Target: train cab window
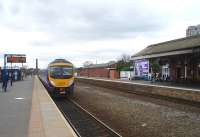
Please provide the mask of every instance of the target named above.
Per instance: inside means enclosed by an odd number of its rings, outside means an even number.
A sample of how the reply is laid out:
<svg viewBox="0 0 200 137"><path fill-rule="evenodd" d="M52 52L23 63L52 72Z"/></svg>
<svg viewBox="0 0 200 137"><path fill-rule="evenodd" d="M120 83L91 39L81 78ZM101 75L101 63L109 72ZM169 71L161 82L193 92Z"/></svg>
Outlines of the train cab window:
<svg viewBox="0 0 200 137"><path fill-rule="evenodd" d="M57 79L64 79L71 78L73 75L73 68L72 67L68 67L58 66L56 67L50 67L49 69L50 77Z"/></svg>
<svg viewBox="0 0 200 137"><path fill-rule="evenodd" d="M69 67L63 67L63 75L72 75L73 73L73 68Z"/></svg>

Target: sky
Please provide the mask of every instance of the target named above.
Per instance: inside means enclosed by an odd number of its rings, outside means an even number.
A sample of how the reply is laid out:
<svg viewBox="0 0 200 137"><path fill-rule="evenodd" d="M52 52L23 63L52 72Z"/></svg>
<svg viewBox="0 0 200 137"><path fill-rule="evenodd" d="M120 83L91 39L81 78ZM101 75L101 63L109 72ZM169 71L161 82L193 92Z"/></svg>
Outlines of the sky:
<svg viewBox="0 0 200 137"><path fill-rule="evenodd" d="M178 38L185 37L185 32L188 26L200 24L200 18L199 9L200 1L196 0L169 0L165 1L161 0L156 0L152 1L148 0L0 0L0 66L3 66L3 54L27 54L27 67L35 67L35 59L38 58L39 62L39 67L43 68L47 67L48 63L57 58L64 58L72 62L77 67L81 67L85 61L91 61L94 63L103 63L119 59L122 54L132 55L136 53L149 45Z"/></svg>

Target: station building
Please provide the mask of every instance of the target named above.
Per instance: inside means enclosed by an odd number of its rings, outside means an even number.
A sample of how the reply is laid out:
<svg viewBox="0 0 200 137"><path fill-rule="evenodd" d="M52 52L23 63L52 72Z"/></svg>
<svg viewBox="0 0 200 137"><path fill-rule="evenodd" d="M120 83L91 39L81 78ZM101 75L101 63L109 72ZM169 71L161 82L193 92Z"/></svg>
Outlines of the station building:
<svg viewBox="0 0 200 137"><path fill-rule="evenodd" d="M86 67L80 68L78 70L78 74L79 76L92 77L99 77L106 78L115 79L119 78L119 73L116 69L116 63L114 62L110 62L112 63L95 64L92 64Z"/></svg>
<svg viewBox="0 0 200 137"><path fill-rule="evenodd" d="M179 81L196 82L200 82L200 35L196 35L198 36L192 36L168 41L156 44L150 45L144 49L132 56L131 59L133 61L134 71L134 76L135 78L139 77L140 78L149 79L154 72L153 71L153 67L152 69L154 63L157 63L159 67L159 72L161 79L165 80L167 78L171 81Z"/></svg>
<svg viewBox="0 0 200 137"><path fill-rule="evenodd" d="M187 37L190 36L200 35L200 25L195 25L197 26L189 26L186 31L186 35Z"/></svg>

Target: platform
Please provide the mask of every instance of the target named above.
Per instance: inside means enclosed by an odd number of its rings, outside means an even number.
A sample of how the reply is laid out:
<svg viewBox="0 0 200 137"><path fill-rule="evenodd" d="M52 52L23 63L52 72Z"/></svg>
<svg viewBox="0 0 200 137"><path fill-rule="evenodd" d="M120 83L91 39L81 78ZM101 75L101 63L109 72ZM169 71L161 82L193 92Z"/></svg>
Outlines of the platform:
<svg viewBox="0 0 200 137"><path fill-rule="evenodd" d="M14 82L12 88L8 82L8 87L7 92L3 92L1 87L0 90L0 136L3 137L27 137L29 124L30 114L32 98L33 83L33 79L30 78L23 81L18 82Z"/></svg>
<svg viewBox="0 0 200 137"><path fill-rule="evenodd" d="M196 103L200 104L200 89L193 88L189 88L177 86L165 85L157 84L153 83L153 84L145 82L137 82L131 81L115 80L102 78L86 77L76 77L76 81L79 82L83 82L94 85L107 88L123 91L131 93L146 95L150 95L159 96L170 98L177 99L189 102Z"/></svg>
<svg viewBox="0 0 200 137"><path fill-rule="evenodd" d="M37 77L29 78L24 79L24 81L14 82L13 86L8 85L8 92L3 92L1 88L0 92L0 137L77 137L73 130L63 116L54 103L41 83Z"/></svg>

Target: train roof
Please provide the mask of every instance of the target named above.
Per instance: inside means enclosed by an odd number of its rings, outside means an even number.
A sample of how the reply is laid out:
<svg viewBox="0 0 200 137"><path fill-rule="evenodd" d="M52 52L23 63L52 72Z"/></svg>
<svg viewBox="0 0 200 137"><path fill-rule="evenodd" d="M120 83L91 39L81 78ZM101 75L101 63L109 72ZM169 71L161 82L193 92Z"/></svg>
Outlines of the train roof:
<svg viewBox="0 0 200 137"><path fill-rule="evenodd" d="M67 63L72 64L72 63L64 59L55 59L55 60L50 63L50 64L57 63Z"/></svg>
<svg viewBox="0 0 200 137"><path fill-rule="evenodd" d="M72 66L74 65L70 62L64 59L56 59L50 63L49 66L54 65L64 65L66 64Z"/></svg>

